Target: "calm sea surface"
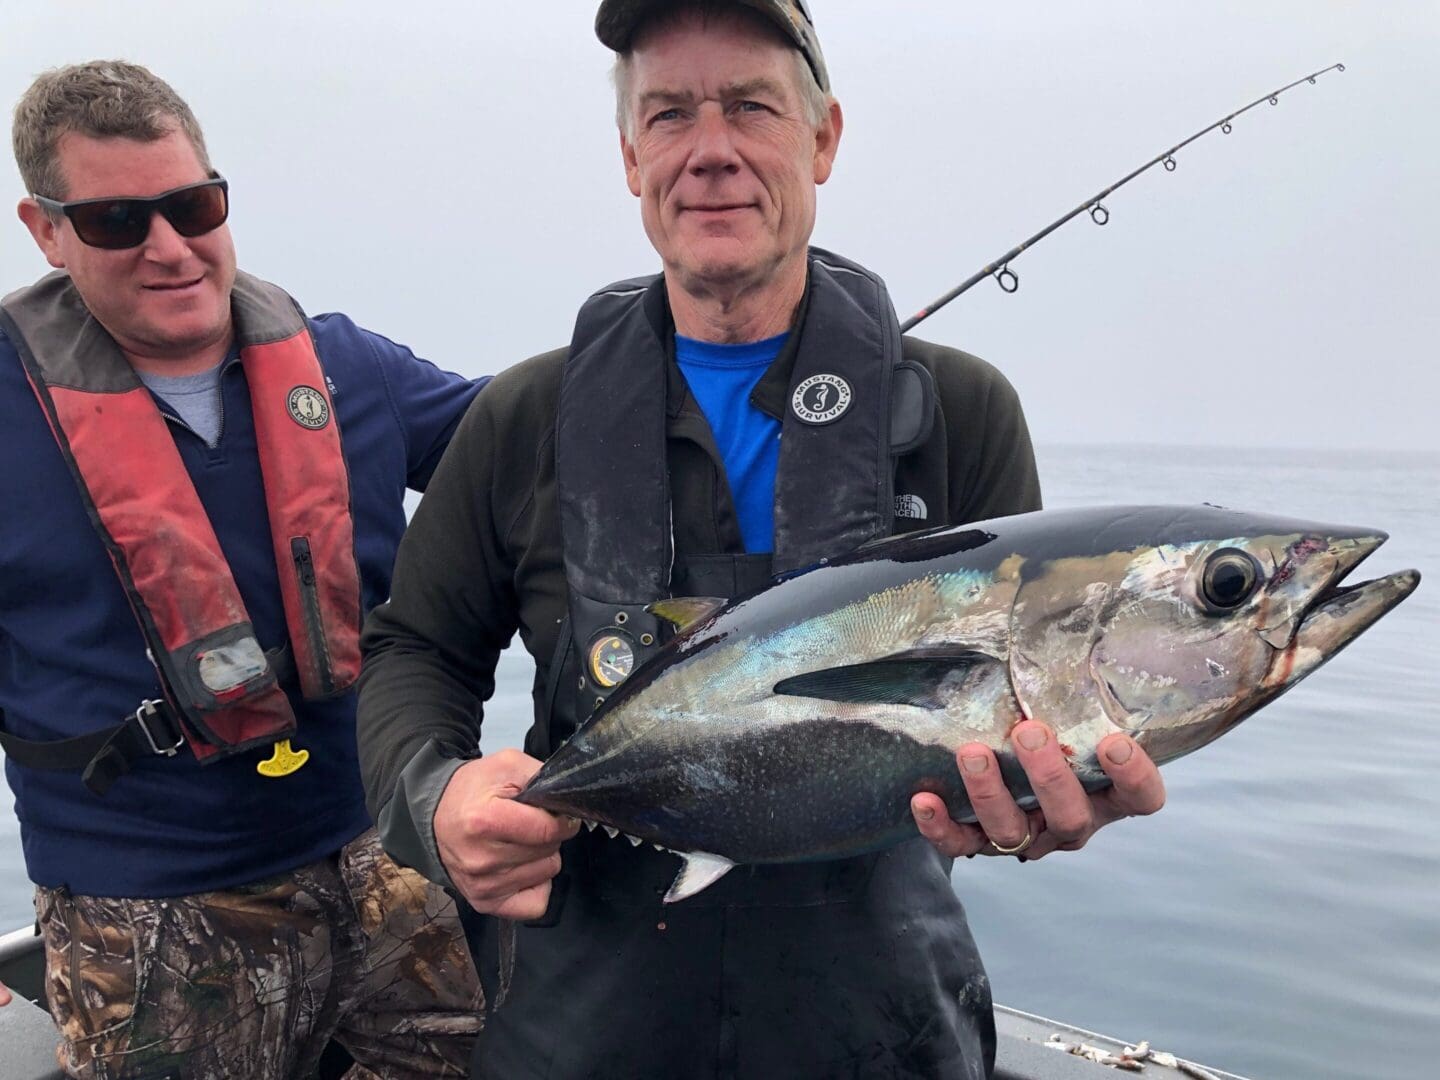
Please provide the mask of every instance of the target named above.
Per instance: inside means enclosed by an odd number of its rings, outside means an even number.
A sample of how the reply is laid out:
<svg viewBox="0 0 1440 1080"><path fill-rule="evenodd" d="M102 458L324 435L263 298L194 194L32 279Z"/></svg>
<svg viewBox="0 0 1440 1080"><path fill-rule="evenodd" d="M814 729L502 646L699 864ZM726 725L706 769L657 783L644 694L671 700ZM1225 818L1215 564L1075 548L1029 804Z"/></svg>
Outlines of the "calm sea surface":
<svg viewBox="0 0 1440 1080"><path fill-rule="evenodd" d="M1440 456L1152 447L1047 447L1040 452L1047 504L1053 507L1134 502L1214 503L1387 529L1393 538L1365 568L1375 574L1415 566L1431 576L1418 592L1325 669L1214 745L1166 768L1170 804L1156 818L1115 824L1079 853L1059 854L1029 865L1001 859L961 860L954 876L1001 1002L1197 1059L1262 1080L1440 1076L1440 603ZM516 648L505 655L485 746L517 745L530 713L528 658ZM16 827L7 802L0 812L0 928L16 927L32 917Z"/></svg>

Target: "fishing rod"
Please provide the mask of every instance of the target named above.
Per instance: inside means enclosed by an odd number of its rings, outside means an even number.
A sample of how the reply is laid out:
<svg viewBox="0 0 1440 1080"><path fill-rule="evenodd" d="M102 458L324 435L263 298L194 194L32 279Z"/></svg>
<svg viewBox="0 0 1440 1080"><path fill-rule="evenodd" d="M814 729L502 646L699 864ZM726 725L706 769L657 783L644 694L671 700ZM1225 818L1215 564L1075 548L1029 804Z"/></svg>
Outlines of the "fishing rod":
<svg viewBox="0 0 1440 1080"><path fill-rule="evenodd" d="M994 277L1004 292L1013 293L1019 289L1019 277L1008 265L1019 255L1082 213L1088 212L1095 224L1104 226L1111 215L1101 200L1158 164L1171 173L1178 167L1174 155L1182 149L1217 128L1227 135L1231 133L1233 120L1263 103L1277 105L1281 95L1302 83L1315 84L1318 77L1332 71L1345 72L1344 63L1336 63L1262 96L1245 106L1233 112L1158 155L981 269L961 284L923 308L900 325L900 331L905 333L987 277Z"/></svg>

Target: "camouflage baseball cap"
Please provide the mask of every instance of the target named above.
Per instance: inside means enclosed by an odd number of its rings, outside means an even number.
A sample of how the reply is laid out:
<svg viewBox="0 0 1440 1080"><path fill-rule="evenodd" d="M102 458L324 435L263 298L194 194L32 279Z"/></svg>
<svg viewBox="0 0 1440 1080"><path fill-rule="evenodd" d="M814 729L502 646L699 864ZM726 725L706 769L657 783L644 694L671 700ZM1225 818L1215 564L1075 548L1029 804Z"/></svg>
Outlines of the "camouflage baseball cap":
<svg viewBox="0 0 1440 1080"><path fill-rule="evenodd" d="M806 59L821 89L828 93L830 88L828 73L813 22L804 0L733 0L738 4L751 8L774 22L794 44ZM628 49L635 34L645 19L664 7L670 6L676 0L602 0L596 18L596 34L604 45L619 53Z"/></svg>

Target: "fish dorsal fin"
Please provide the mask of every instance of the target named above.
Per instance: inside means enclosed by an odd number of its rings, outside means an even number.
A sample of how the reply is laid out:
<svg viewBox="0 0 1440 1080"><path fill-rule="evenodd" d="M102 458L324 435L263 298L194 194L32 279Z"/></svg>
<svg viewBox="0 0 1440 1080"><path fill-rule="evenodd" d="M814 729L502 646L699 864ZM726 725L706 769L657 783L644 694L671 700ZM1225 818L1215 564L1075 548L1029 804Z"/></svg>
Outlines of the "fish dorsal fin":
<svg viewBox="0 0 1440 1080"><path fill-rule="evenodd" d="M726 598L710 597L679 597L665 599L647 606L646 611L674 625L677 629L684 630L714 613L724 606L727 602Z"/></svg>
<svg viewBox="0 0 1440 1080"><path fill-rule="evenodd" d="M917 650L864 663L824 669L783 680L774 687L774 693L860 704L901 704L933 709L943 708L950 699L978 674L988 671L1001 661L982 652Z"/></svg>
<svg viewBox="0 0 1440 1080"><path fill-rule="evenodd" d="M717 881L736 865L723 857L700 852L680 853L685 862L664 898L665 903L674 903L694 896Z"/></svg>

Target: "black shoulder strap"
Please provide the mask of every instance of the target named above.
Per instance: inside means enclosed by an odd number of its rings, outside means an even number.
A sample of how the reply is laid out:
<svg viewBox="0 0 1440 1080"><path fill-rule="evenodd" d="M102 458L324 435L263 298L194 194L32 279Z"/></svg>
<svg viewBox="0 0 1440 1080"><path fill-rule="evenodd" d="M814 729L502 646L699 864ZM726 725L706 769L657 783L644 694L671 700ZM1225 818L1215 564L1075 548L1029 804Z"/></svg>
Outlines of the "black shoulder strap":
<svg viewBox="0 0 1440 1080"><path fill-rule="evenodd" d="M580 310L561 384L556 427L556 471L566 576L571 591L604 604L648 603L667 594L673 558L666 448L666 345L646 309L646 296L657 297L663 305L663 280L655 277L619 282L593 295Z"/></svg>
<svg viewBox="0 0 1440 1080"><path fill-rule="evenodd" d="M809 270L809 296L791 379L791 399L785 415L775 495L775 573L783 573L849 551L870 540L890 534L893 518L893 470L891 440L891 390L895 369L902 359L898 321L883 282L869 271L832 253L812 248Z"/></svg>
<svg viewBox="0 0 1440 1080"><path fill-rule="evenodd" d="M670 327L664 281L659 276L622 281L597 292L581 307L562 379L556 424L556 472L571 635L580 656L581 717L616 685L593 677L606 649L613 649L638 666L658 644L662 629L644 607L671 594L675 561L667 453L666 386ZM893 472L895 455L924 438L933 410L933 392L926 371L902 361L898 321L882 280L863 268L829 252L812 249L802 322L793 332L795 353L775 487L774 573L796 570L891 534L894 513Z"/></svg>
<svg viewBox="0 0 1440 1080"><path fill-rule="evenodd" d="M666 363L664 282L658 276L619 282L593 295L581 308L562 379L556 424L556 470L570 634L580 675L573 719L583 718L624 679L606 675L600 654L608 648L627 656L617 664L637 666L660 646L661 626L645 606L669 594L673 557L666 445ZM551 677L571 666L558 664Z"/></svg>

